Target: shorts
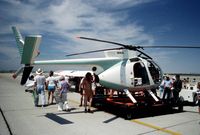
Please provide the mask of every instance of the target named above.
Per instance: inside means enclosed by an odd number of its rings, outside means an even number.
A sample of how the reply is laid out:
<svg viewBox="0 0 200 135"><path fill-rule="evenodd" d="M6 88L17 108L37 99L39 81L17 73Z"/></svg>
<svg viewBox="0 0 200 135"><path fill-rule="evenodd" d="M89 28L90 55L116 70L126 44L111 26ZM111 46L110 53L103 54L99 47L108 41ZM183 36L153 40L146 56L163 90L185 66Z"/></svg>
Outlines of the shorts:
<svg viewBox="0 0 200 135"><path fill-rule="evenodd" d="M55 86L48 86L48 91L54 91L55 90Z"/></svg>

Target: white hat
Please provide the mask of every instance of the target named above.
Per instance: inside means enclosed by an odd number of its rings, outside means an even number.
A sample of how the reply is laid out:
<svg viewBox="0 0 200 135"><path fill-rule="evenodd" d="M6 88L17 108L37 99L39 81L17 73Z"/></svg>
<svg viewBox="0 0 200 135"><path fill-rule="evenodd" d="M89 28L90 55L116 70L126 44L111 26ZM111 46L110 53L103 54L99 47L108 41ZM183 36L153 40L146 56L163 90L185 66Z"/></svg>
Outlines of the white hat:
<svg viewBox="0 0 200 135"><path fill-rule="evenodd" d="M36 72L36 74L42 74L43 73L42 69L39 68Z"/></svg>
<svg viewBox="0 0 200 135"><path fill-rule="evenodd" d="M66 78L62 75L59 79L60 81L65 79Z"/></svg>

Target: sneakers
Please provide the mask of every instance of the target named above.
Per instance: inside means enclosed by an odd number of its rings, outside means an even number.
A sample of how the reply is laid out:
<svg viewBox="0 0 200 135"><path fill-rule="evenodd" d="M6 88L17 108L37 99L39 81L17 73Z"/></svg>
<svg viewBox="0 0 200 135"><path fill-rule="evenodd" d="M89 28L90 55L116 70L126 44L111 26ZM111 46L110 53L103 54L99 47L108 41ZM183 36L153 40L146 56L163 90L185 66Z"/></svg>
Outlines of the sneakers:
<svg viewBox="0 0 200 135"><path fill-rule="evenodd" d="M58 111L62 111L63 109L63 105L64 104L60 103L58 105Z"/></svg>
<svg viewBox="0 0 200 135"><path fill-rule="evenodd" d="M68 110L70 109L67 101L66 100L63 106L63 110L69 111Z"/></svg>
<svg viewBox="0 0 200 135"><path fill-rule="evenodd" d="M58 106L58 111L62 111L62 108Z"/></svg>

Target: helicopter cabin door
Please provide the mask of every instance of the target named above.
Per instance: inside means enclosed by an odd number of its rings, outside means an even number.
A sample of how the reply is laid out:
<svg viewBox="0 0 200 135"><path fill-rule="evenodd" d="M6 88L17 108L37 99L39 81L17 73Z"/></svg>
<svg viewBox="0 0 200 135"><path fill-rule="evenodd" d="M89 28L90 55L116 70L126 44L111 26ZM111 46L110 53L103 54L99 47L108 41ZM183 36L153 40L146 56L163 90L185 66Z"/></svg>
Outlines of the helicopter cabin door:
<svg viewBox="0 0 200 135"><path fill-rule="evenodd" d="M148 76L147 71L144 64L140 62L135 62L137 63L133 64L133 71L134 75L133 73L134 81L134 86L136 86L149 85L149 80Z"/></svg>

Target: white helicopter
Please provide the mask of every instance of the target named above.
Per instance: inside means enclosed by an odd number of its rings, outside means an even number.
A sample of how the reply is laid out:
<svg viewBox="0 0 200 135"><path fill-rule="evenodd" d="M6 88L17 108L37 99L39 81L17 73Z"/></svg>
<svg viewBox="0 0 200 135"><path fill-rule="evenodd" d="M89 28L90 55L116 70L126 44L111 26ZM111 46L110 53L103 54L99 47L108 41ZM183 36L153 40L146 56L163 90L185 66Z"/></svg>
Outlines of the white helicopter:
<svg viewBox="0 0 200 135"><path fill-rule="evenodd" d="M162 79L162 71L160 67L156 64L150 56L141 51L141 49L146 48L200 48L195 46L137 46L127 45L119 43L109 41L83 37L78 37L81 39L96 41L101 42L108 43L120 46L121 47L115 48L98 50L79 53L67 55L68 56L78 55L82 54L100 52L104 51L106 57L102 58L73 59L53 60L49 60L35 61L35 59L38 55L38 49L41 41L42 35L36 35L26 36L24 41L19 31L16 27L11 27L15 35L17 44L21 58L21 62L24 66L17 70L13 77L17 77L22 71L23 73L21 81L21 85L24 85L31 72L34 65L88 65L92 67L97 67L96 73L99 77L100 83L104 87L121 91L124 91L129 98L130 98L133 103L137 103L136 99L132 96L131 92L139 91L143 90L144 91L148 91L150 95L154 98L155 102L160 100L154 94L151 90L155 90L159 86Z"/></svg>

